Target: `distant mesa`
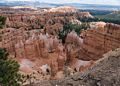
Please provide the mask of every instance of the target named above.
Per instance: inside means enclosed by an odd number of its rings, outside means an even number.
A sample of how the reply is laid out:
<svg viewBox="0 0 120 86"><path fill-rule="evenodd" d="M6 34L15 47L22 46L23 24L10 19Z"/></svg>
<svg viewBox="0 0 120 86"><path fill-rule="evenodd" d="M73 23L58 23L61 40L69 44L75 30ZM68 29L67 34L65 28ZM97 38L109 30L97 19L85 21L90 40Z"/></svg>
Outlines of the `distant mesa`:
<svg viewBox="0 0 120 86"><path fill-rule="evenodd" d="M50 12L77 12L78 11L75 7L69 6L59 6L61 7L52 8L48 11Z"/></svg>
<svg viewBox="0 0 120 86"><path fill-rule="evenodd" d="M14 6L10 8L15 9L28 9L37 10L37 8L30 6Z"/></svg>

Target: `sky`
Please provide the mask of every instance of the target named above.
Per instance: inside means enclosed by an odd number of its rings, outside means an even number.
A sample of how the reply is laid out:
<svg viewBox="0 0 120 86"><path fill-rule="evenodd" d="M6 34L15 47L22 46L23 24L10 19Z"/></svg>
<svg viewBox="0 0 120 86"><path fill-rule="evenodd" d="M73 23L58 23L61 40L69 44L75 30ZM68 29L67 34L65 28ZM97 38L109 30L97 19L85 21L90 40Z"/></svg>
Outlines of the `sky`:
<svg viewBox="0 0 120 86"><path fill-rule="evenodd" d="M56 3L81 3L84 4L82 3L87 4L101 4L114 5L120 5L120 0L0 0L1 1L38 1L43 2Z"/></svg>

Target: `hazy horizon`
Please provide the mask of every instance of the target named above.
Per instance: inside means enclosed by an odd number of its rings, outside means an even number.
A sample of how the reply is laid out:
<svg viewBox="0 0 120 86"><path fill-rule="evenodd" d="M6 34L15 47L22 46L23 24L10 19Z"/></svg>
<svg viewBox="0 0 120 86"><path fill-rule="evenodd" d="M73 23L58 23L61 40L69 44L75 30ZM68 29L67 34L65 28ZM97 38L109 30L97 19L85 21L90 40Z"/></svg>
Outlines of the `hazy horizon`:
<svg viewBox="0 0 120 86"><path fill-rule="evenodd" d="M96 0L97 1L93 0L45 0L47 1L43 0L0 0L0 2L5 2L18 1L37 1L41 2L54 3L60 4L65 3L74 3L87 4L96 4L109 5L120 5L120 0L98 0L100 1Z"/></svg>

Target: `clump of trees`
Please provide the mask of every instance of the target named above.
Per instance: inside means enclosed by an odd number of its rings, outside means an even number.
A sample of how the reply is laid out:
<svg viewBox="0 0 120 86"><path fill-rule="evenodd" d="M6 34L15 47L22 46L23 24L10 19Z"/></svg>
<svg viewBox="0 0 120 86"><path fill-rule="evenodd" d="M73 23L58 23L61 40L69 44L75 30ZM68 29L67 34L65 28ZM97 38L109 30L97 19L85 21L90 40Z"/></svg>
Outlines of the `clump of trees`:
<svg viewBox="0 0 120 86"><path fill-rule="evenodd" d="M106 16L98 16L94 18L84 18L78 19L82 22L97 22L102 21L107 23L111 23L120 24L120 19L118 18L113 18Z"/></svg>
<svg viewBox="0 0 120 86"><path fill-rule="evenodd" d="M101 18L100 21L102 21L110 23L120 24L120 20L118 19L119 20L115 19L105 18Z"/></svg>
<svg viewBox="0 0 120 86"><path fill-rule="evenodd" d="M81 24L81 25L69 23L68 24L64 24L62 31L61 29L58 36L60 37L58 38L62 40L62 43L65 43L65 40L67 36L67 34L74 30L77 34L78 35L80 35L82 29L84 29L84 30L90 27L89 24L90 23L85 22Z"/></svg>
<svg viewBox="0 0 120 86"><path fill-rule="evenodd" d="M0 16L0 28L3 28L4 24L5 26L6 17Z"/></svg>
<svg viewBox="0 0 120 86"><path fill-rule="evenodd" d="M95 17L93 18L80 18L79 20L82 22L96 22L100 21L100 19Z"/></svg>
<svg viewBox="0 0 120 86"><path fill-rule="evenodd" d="M18 72L19 70L19 64L14 60L8 59L8 55L9 55L5 49L0 48L0 86L20 86L20 84L22 81L22 75Z"/></svg>

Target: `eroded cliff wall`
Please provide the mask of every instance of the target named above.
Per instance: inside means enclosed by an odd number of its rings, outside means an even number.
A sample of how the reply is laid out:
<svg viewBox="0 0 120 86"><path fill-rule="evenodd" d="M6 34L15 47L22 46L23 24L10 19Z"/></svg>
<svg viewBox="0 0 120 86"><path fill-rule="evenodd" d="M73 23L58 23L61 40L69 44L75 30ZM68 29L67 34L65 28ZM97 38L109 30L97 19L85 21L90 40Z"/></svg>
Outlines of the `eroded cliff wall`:
<svg viewBox="0 0 120 86"><path fill-rule="evenodd" d="M112 24L109 23L107 24L102 28L95 28L93 29L91 28L83 32L83 44L81 46L80 54L79 58L81 59L88 60L97 60L102 57L103 54L111 50L113 50L119 47L120 47L120 25Z"/></svg>

